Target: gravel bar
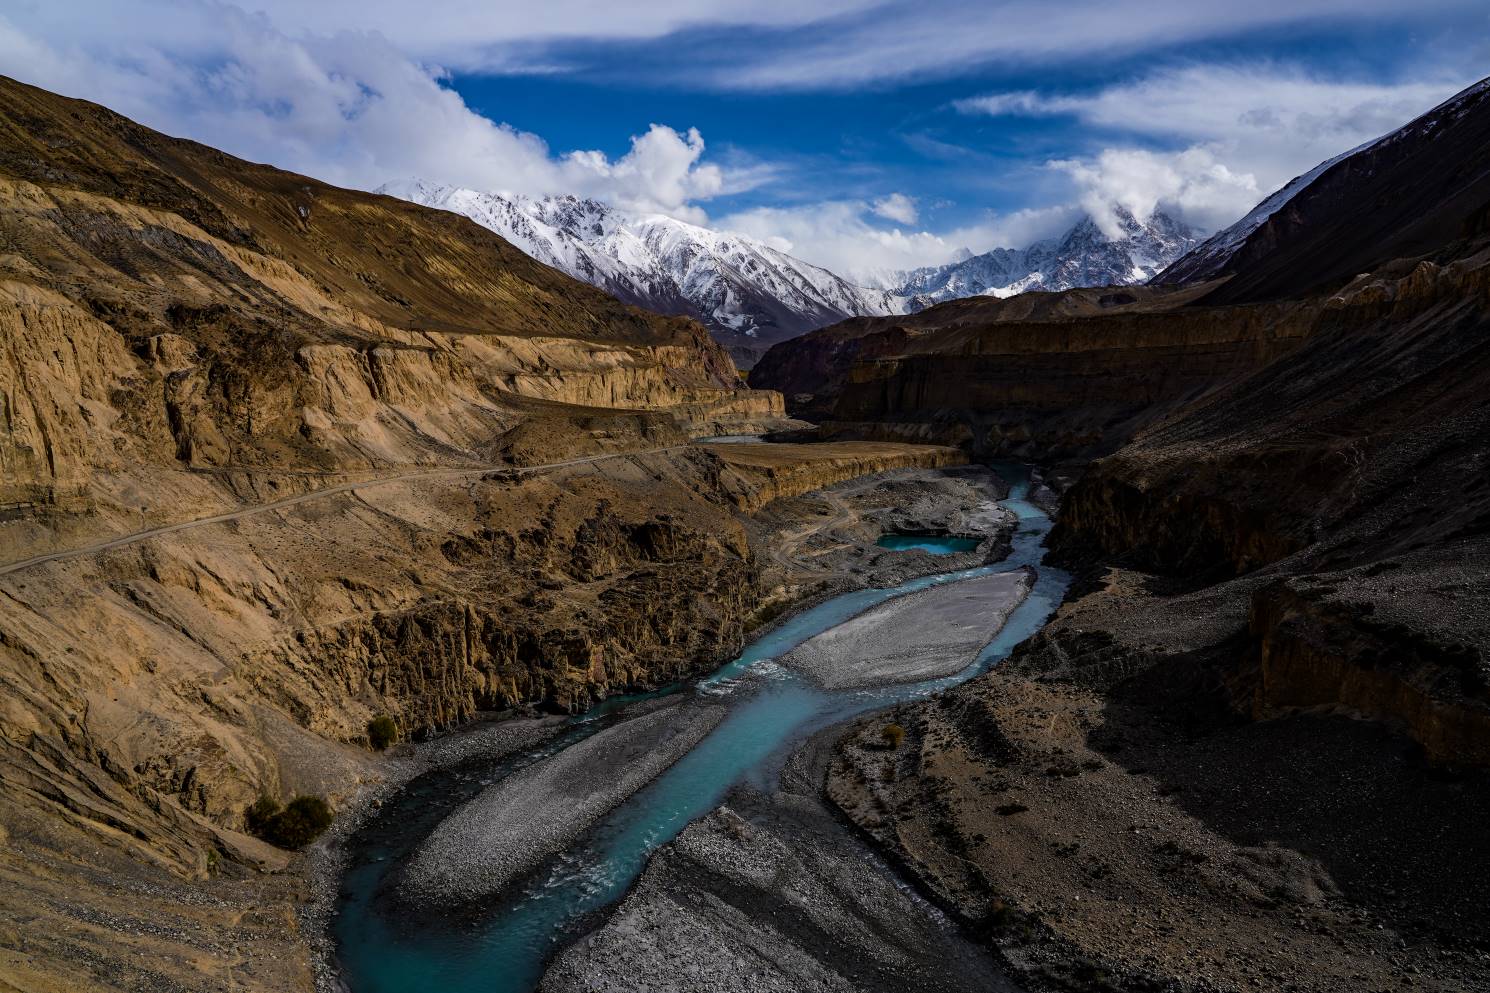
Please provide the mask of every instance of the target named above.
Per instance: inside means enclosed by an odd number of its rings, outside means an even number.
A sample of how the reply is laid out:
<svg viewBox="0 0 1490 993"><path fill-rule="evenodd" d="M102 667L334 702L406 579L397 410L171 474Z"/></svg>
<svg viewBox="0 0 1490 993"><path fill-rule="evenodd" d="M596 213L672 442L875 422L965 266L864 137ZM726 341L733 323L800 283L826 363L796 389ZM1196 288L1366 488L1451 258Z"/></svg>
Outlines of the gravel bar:
<svg viewBox="0 0 1490 993"><path fill-rule="evenodd" d="M685 702L670 705L612 727L500 781L461 807L434 830L404 868L399 887L400 896L415 906L472 901L493 895L580 837L590 826L680 759L722 719L725 708Z"/></svg>
<svg viewBox="0 0 1490 993"><path fill-rule="evenodd" d="M968 666L997 634L1014 608L1025 598L1033 579L1031 571L1016 570L946 584L894 598L814 637L783 656L782 663L806 673L825 688L835 690L891 685L953 675Z"/></svg>

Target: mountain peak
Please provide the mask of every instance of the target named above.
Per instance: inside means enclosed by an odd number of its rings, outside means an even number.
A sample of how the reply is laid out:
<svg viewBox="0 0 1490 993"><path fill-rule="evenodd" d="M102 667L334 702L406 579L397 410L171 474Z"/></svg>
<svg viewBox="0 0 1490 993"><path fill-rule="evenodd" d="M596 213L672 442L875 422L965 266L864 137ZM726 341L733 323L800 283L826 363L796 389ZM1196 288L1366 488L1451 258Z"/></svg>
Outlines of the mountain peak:
<svg viewBox="0 0 1490 993"><path fill-rule="evenodd" d="M1121 234L1115 238L1087 213L1060 237L1038 241L1022 249L997 248L983 254L958 259L949 264L907 271L891 288L899 294L922 297L931 302L976 295L1009 296L1034 290L1053 291L1093 285L1128 285L1143 282L1186 253L1199 239L1187 225L1158 208L1143 222L1124 206L1113 204L1110 210Z"/></svg>
<svg viewBox="0 0 1490 993"><path fill-rule="evenodd" d="M1190 229L1160 209L1143 222L1118 204L1110 209L1122 233L1115 239L1087 214L1060 237L1037 242L1023 249L997 248L977 256L963 248L950 264L871 275L863 286L744 236L704 228L661 214L632 214L591 199L567 195L541 197L479 192L413 178L385 184L377 191L461 214L495 231L538 260L603 289L625 301L661 313L691 316L703 322L747 368L768 345L849 317L906 314L947 299L980 295L1009 296L1028 291L1142 283L1186 253L1198 241Z"/></svg>

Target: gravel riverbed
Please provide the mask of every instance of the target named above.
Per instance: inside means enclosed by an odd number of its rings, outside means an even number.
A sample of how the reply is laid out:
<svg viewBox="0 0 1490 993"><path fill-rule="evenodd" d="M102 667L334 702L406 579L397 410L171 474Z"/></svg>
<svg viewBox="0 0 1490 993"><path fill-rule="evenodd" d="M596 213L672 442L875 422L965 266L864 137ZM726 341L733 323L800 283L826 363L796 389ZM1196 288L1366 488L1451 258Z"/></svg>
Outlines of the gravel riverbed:
<svg viewBox="0 0 1490 993"><path fill-rule="evenodd" d="M687 754L724 717L725 709L678 698L648 713L624 721L509 776L490 787L445 819L404 867L398 885L400 897L413 906L435 907L492 896L583 835L594 823Z"/></svg>
<svg viewBox="0 0 1490 993"><path fill-rule="evenodd" d="M781 663L804 672L826 689L837 690L909 683L952 675L968 667L998 632L1014 608L1024 599L1032 582L1033 572L1021 570L972 578L938 586L894 598L812 638L785 655Z"/></svg>

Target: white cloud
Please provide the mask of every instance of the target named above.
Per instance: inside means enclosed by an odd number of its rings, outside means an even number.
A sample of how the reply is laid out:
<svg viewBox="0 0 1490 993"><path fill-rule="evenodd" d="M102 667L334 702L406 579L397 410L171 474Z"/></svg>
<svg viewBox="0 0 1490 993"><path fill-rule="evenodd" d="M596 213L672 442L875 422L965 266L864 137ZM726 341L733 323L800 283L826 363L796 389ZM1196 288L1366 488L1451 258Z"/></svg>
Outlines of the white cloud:
<svg viewBox="0 0 1490 993"><path fill-rule="evenodd" d="M1074 178L1083 202L1109 231L1113 223L1109 205L1118 202L1144 217L1161 201L1178 209L1197 227L1214 228L1234 221L1266 195L1322 161L1394 129L1455 93L1467 80L1439 79L1393 85L1322 79L1294 66L1265 63L1241 65L1199 65L1165 69L1087 94L998 93L958 101L956 106L966 113L1031 116L1069 115L1088 125L1147 141L1166 139L1186 143L1177 151L1151 151L1117 144L1088 159L1051 163Z"/></svg>
<svg viewBox="0 0 1490 993"><path fill-rule="evenodd" d="M222 0L10 0L0 14L0 71L58 91L97 100L153 127L344 185L367 188L410 175L474 188L530 193L573 192L701 223L708 200L759 185L774 175L769 165L719 156L696 130L653 124L618 158L588 149L557 153L538 137L479 115L443 83L447 67L498 73L564 72L604 40L655 40L698 29L670 52L667 70L641 59L647 70L724 88L842 88L873 80L953 73L975 64L1049 64L1314 19L1398 16L1397 0L1251 0L1067 0L1055 21L1045 0L657 0L653 3L597 5L591 0L560 0L524 5L467 0L418 5L396 0L244 0L257 14ZM1261 195L1323 159L1399 124L1460 85L1450 78L1399 86L1322 81L1288 66L1259 65L1169 68L1092 93L1068 94L1022 90L963 101L963 110L1002 114L1063 114L1115 135L1107 151L1039 173L1070 176L1075 193L1034 188L1037 199L1077 198L1098 213L1115 200L1140 213L1161 201L1178 205L1191 220L1209 227L1233 219ZM944 261L959 249L1025 244L1070 220L1075 204L994 217L953 231L927 231L921 203L896 192L878 199L747 211L720 223L786 245L810 261L847 270ZM913 146L948 161L976 161L978 153L927 135L904 136ZM1418 8L1476 9L1468 0L1420 0ZM733 26L757 31L756 44L739 45ZM729 59L720 58L719 37L729 38Z"/></svg>
<svg viewBox="0 0 1490 993"><path fill-rule="evenodd" d="M954 75L976 65L1042 65L1089 56L1112 57L1186 43L1308 23L1357 24L1404 16L1401 0L1248 0L1064 0L1057 8L1044 0L902 0L876 6L869 16L839 19L796 33L792 43L757 47L717 65L710 78L716 85L729 88L796 89L855 86L870 81ZM1449 12L1482 27L1482 0L1417 0L1411 11L1420 25L1439 12Z"/></svg>
<svg viewBox="0 0 1490 993"><path fill-rule="evenodd" d="M1189 223L1208 231L1226 225L1248 211L1265 195L1252 173L1238 174L1219 161L1206 148L1194 147L1175 153L1162 153L1132 149L1106 149L1092 160L1057 160L1050 165L1071 175L1079 187L1081 204L1108 236L1118 238L1122 232L1113 207L1122 206L1140 220L1145 222L1160 204L1177 210Z"/></svg>
<svg viewBox="0 0 1490 993"><path fill-rule="evenodd" d="M866 284L875 285L883 272L949 262L965 249L980 253L996 247L1023 247L1033 241L1062 232L1075 222L1077 209L1070 206L1025 210L1003 215L990 215L979 222L939 232L888 227L873 220L879 216L873 203L856 200L841 200L789 207L762 207L720 217L714 227L747 235L800 258Z"/></svg>
<svg viewBox="0 0 1490 993"><path fill-rule="evenodd" d="M418 176L457 185L534 194L573 192L609 200L629 209L666 213L697 222L705 218L695 202L750 185L758 174L701 161L706 145L696 128L682 133L655 123L618 159L584 149L555 157L540 137L493 121L471 110L457 93L441 85L443 69L414 61L378 34L351 33L285 35L267 19L204 0L156 0L156 18L126 18L107 5L96 22L62 19L51 4L0 14L0 63L8 74L59 92L91 99L168 133L187 136L246 158L267 162L343 185L369 189L391 179Z"/></svg>
<svg viewBox="0 0 1490 993"><path fill-rule="evenodd" d="M897 192L872 202L871 208L874 214L885 219L909 225L916 223L919 213L915 199Z"/></svg>
<svg viewBox="0 0 1490 993"><path fill-rule="evenodd" d="M1037 65L1093 55L1104 57L1303 23L1359 23L1404 16L1400 0L1126 0L1066 0L1055 10L1044 0L672 0L601 4L588 0L546 0L542 3L453 0L422 4L394 0L241 0L242 9L257 12L292 39L334 35L349 28L387 38L416 60L487 73L564 71L585 58L579 48L609 41L648 42L698 32L668 52L666 71L678 78L726 89L849 87L869 81L955 74L981 64ZM192 8L229 12L228 3L156 0L8 0L7 13L52 37L88 35L114 39L120 48L173 47L200 18ZM1427 24L1436 13L1480 19L1483 0L1415 0L1414 23ZM209 49L211 35L197 32L190 44ZM643 60L637 70L655 78L659 65ZM751 32L751 45L738 44L740 31Z"/></svg>
<svg viewBox="0 0 1490 993"><path fill-rule="evenodd" d="M665 126L654 124L645 134L633 138L630 151L622 158L612 161L599 151L571 152L563 158L560 171L566 192L609 199L621 208L646 213L660 211L698 224L708 220L701 209L690 205L691 201L712 198L725 189L724 172L715 164L698 164L704 150L704 140L695 127L683 134Z"/></svg>

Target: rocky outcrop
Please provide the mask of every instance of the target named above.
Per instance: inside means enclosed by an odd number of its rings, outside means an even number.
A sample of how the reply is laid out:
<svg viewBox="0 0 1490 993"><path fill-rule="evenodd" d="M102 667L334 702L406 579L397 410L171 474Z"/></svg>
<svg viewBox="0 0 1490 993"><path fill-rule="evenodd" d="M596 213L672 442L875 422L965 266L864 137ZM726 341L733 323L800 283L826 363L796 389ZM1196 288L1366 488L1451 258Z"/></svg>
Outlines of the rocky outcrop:
<svg viewBox="0 0 1490 993"><path fill-rule="evenodd" d="M1421 745L1430 760L1452 766L1471 765L1490 766L1490 687L1481 646L1458 642L1440 632L1377 621L1371 600L1338 600L1332 596L1339 591L1280 581L1263 589L1252 598L1249 632L1254 646L1255 673L1251 673L1253 716L1262 719L1301 710L1336 710L1390 723Z"/></svg>
<svg viewBox="0 0 1490 993"><path fill-rule="evenodd" d="M1078 460L1114 450L1146 425L1223 383L1249 374L1293 349L1311 330L1318 305L1272 305L1242 308L1178 309L1193 293L1071 291L1034 305L1016 297L995 307L976 301L959 301L916 314L917 323L878 328L863 321L826 329L776 347L752 373L752 382L784 392L790 411L819 418L826 436L864 437L961 445L981 457L1024 457L1043 461Z"/></svg>
<svg viewBox="0 0 1490 993"><path fill-rule="evenodd" d="M7 553L47 550L79 539L220 512L236 504L244 473L258 492L313 488L329 475L386 470L389 466L483 464L506 455L534 460L627 446L623 421L648 411L647 431L683 438L720 422L777 417L780 399L743 390L728 355L694 322L645 314L541 265L478 225L399 201L339 189L154 133L97 107L3 80L0 84L0 218L0 326L6 345L0 356L0 536ZM553 452L504 449L498 439L534 420L553 425ZM619 418L598 429L593 422L610 410Z"/></svg>
<svg viewBox="0 0 1490 993"><path fill-rule="evenodd" d="M718 478L718 483L740 510L751 514L774 501L806 493L862 476L905 468L937 468L967 464L967 455L958 449L942 446L844 442L828 446L784 444L719 446L714 455L729 471Z"/></svg>

